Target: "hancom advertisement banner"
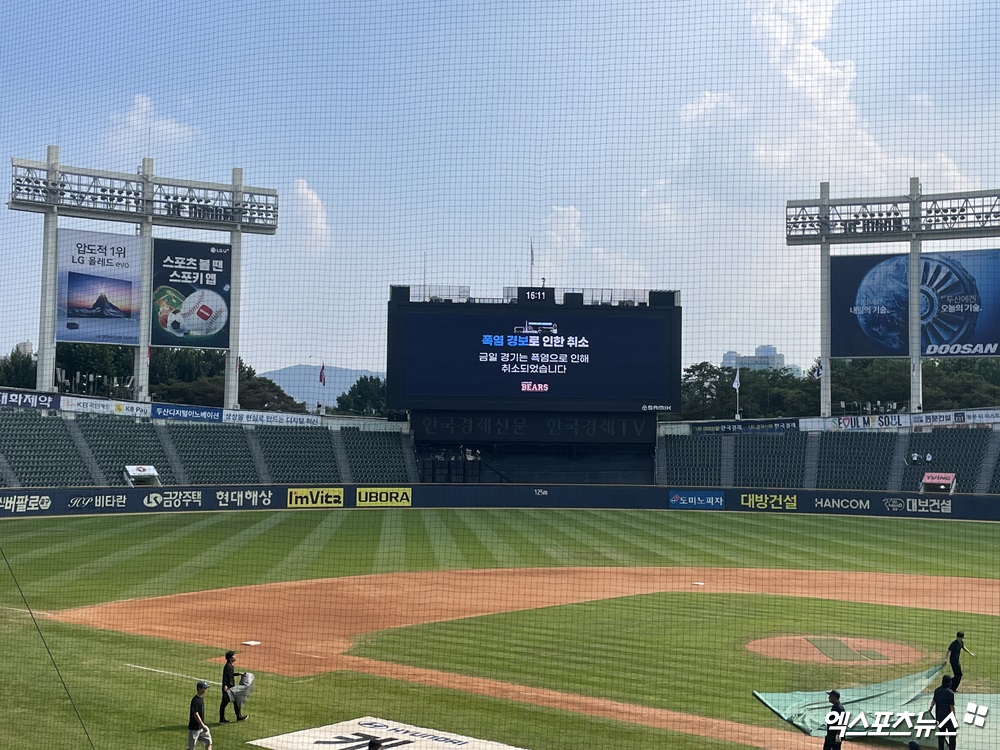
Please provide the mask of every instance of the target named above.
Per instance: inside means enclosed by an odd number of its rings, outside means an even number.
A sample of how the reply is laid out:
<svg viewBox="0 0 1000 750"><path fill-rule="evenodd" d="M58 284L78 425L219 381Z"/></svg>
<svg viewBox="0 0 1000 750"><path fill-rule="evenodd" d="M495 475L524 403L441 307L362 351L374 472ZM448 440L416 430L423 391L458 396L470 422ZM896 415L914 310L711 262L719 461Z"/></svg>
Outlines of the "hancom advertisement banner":
<svg viewBox="0 0 1000 750"><path fill-rule="evenodd" d="M181 347L192 347L204 349L229 349L229 312L231 285L231 245L220 243L205 243L156 238L153 241L153 294L150 344L154 346Z"/></svg>
<svg viewBox="0 0 1000 750"><path fill-rule="evenodd" d="M921 355L931 357L974 356L995 356L1000 354L1000 249L949 253L926 253L921 256L920 305L921 311ZM831 258L831 356L841 358L864 357L909 357L908 338L908 255L890 255L840 256Z"/></svg>
<svg viewBox="0 0 1000 750"><path fill-rule="evenodd" d="M141 238L136 236L93 232L70 229L59 229L57 235L57 290L56 341L138 346L139 340L139 307L140 284L143 259Z"/></svg>

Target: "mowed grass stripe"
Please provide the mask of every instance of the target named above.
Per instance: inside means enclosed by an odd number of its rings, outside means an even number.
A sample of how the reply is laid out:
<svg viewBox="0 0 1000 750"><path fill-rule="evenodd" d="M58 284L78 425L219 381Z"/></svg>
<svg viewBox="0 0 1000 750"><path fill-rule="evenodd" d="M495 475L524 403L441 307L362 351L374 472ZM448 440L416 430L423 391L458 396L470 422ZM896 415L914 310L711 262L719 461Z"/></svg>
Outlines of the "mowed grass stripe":
<svg viewBox="0 0 1000 750"><path fill-rule="evenodd" d="M283 518L284 524L269 531L271 536L279 535L280 539L288 544L287 549L277 545L264 557L269 561L276 560L259 579L260 583L330 577L339 574L328 569L321 560L330 556L328 546L347 516L343 511L312 510L308 511L293 511L287 518Z"/></svg>
<svg viewBox="0 0 1000 750"><path fill-rule="evenodd" d="M610 539L606 529L599 529L588 523L590 511L562 512L558 516L531 517L531 511L520 510L518 518L526 532L526 536L537 537L539 546L552 556L557 564L563 566L602 566L622 564L624 560L634 559L634 555L621 549L620 539Z"/></svg>
<svg viewBox="0 0 1000 750"><path fill-rule="evenodd" d="M515 509L505 513L493 512L490 519L498 534L504 538L511 549L516 550L519 562L511 564L510 567L542 567L580 564L580 556L588 554L590 550L580 545L572 543L565 531L565 525L561 520L551 523L553 516L548 516L544 519L531 517L522 510Z"/></svg>
<svg viewBox="0 0 1000 750"><path fill-rule="evenodd" d="M671 564L672 559L683 555L689 540L678 539L666 513L660 511L647 513L641 516L618 517L615 511L600 511L588 517L598 533L614 534L619 541L619 549L631 551L631 560L624 560L622 564L646 566L662 566Z"/></svg>
<svg viewBox="0 0 1000 750"><path fill-rule="evenodd" d="M423 534L429 545L429 552L433 557L434 565L429 569L448 570L462 569L471 567L463 545L459 544L452 533L452 526L446 522L446 516L454 515L454 511L434 509L419 511L414 514L423 525Z"/></svg>
<svg viewBox="0 0 1000 750"><path fill-rule="evenodd" d="M1000 577L999 525L993 524L892 519L871 519L743 513L586 510L383 510L298 511L150 514L136 520L126 517L34 519L0 523L6 548L27 556L27 564L14 567L36 607L46 610L126 597L291 579L362 574L387 570L465 567L470 568L570 565L730 565L738 567L790 567ZM38 557L39 533L49 529L54 540L54 554ZM199 572L194 568L224 557L227 548L240 562ZM300 561L313 557L308 566L281 572L281 561L293 552ZM317 527L329 522L329 535L323 546L304 541L324 538ZM447 535L440 540L428 530L427 518ZM397 523L386 532L384 549L380 540L385 520ZM220 551L189 562L220 543ZM440 541L450 552L436 551Z"/></svg>
<svg viewBox="0 0 1000 750"><path fill-rule="evenodd" d="M687 564L679 561L700 559L704 565L713 565L718 563L717 559L709 557L705 552L711 547L701 536L701 530L696 533L691 529L679 528L671 523L673 514L669 514L662 511L651 511L638 514L623 514L619 511L602 511L602 518L607 533L626 534L638 540L642 540L642 549L653 554L643 554L640 562L630 563L634 565L650 564L663 566Z"/></svg>
<svg viewBox="0 0 1000 750"><path fill-rule="evenodd" d="M619 564L633 566L660 566L668 563L665 552L674 542L669 536L670 530L664 523L664 514L648 513L641 521L617 518L614 511L594 511L580 519L597 538L608 537L607 541L614 549Z"/></svg>
<svg viewBox="0 0 1000 750"><path fill-rule="evenodd" d="M64 608L77 605L79 595L98 595L104 600L131 598L136 595L149 595L172 592L173 588L158 589L148 584L159 570L170 571L185 559L176 554L188 540L220 522L217 516L207 515L203 517L188 517L185 524L160 535L155 525L132 531L125 539L120 538L89 541L87 549L76 551L78 555L88 554L86 558L75 565L63 566L60 572L43 576L32 581L27 588L47 608ZM101 591L87 591L98 581ZM116 549L112 541L120 543ZM70 560L72 556L67 554L65 559Z"/></svg>
<svg viewBox="0 0 1000 750"><path fill-rule="evenodd" d="M513 538L502 530L498 524L502 517L507 511L492 509L484 509L477 514L476 522L467 524L467 539L474 541L478 546L487 551L494 562L494 567L534 567L538 557L525 557L517 538Z"/></svg>
<svg viewBox="0 0 1000 750"><path fill-rule="evenodd" d="M273 513L253 516L256 522L245 528L228 533L226 514L220 514L211 519L213 523L193 535L187 535L180 546L183 554L171 568L124 591L124 598L148 596L150 592L215 588L219 587L219 580L225 580L230 585L245 585L256 582L256 576L240 576L243 569L241 559L250 554L266 535L283 520L282 514Z"/></svg>
<svg viewBox="0 0 1000 750"><path fill-rule="evenodd" d="M11 533L0 536L7 557L14 567L30 564L37 567L59 569L64 567L63 559L67 554L76 555L88 546L106 550L105 542L136 533L142 533L143 529L159 525L159 519L152 515L113 518L109 517L85 519L52 519L52 528L22 535ZM7 530L17 531L6 524L0 523L0 532Z"/></svg>

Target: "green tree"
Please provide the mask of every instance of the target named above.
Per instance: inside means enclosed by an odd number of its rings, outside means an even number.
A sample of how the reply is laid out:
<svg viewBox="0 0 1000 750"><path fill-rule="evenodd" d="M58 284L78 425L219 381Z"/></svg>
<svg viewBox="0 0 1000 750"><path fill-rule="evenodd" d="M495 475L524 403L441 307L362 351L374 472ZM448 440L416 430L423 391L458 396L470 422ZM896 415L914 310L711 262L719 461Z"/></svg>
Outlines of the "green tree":
<svg viewBox="0 0 1000 750"><path fill-rule="evenodd" d="M8 356L0 357L0 385L13 388L34 389L36 385L36 364L31 354L20 353L15 347Z"/></svg>
<svg viewBox="0 0 1000 750"><path fill-rule="evenodd" d="M220 407L224 404L225 388L225 352L188 349L158 349L154 350L150 365L150 390L153 400L170 403ZM254 369L241 360L239 366L239 400L241 408L251 410L294 412L304 412L307 406L296 401L271 379L258 377Z"/></svg>
<svg viewBox="0 0 1000 750"><path fill-rule="evenodd" d="M386 382L378 376L365 375L360 377L350 388L347 392L337 397L337 410L341 412L377 416L386 416Z"/></svg>

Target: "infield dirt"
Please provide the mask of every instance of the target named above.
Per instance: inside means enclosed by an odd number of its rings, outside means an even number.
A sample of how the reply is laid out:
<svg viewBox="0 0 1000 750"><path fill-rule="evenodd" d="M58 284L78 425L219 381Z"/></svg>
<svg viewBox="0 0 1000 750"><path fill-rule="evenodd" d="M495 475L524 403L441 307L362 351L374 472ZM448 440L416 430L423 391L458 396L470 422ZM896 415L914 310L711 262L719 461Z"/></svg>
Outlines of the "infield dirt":
<svg viewBox="0 0 1000 750"><path fill-rule="evenodd" d="M524 568L383 574L266 584L108 603L52 613L54 620L226 649L252 639L262 644L241 650L241 665L247 669L296 677L344 670L533 704L774 750L815 749L816 740L797 733L606 700L346 655L356 637L385 629L564 604L659 592L740 593L816 598L1000 616L1000 580L839 571L833 589L829 571L722 568L583 568ZM892 660L910 661L921 656L895 644L866 642L864 647L882 648Z"/></svg>

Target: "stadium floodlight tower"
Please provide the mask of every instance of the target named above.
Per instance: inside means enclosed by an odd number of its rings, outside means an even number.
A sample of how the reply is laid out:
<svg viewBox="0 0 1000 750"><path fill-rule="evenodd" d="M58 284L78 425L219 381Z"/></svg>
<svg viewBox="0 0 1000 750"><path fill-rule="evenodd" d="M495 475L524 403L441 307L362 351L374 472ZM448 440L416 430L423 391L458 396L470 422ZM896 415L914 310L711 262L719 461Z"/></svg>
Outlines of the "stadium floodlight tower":
<svg viewBox="0 0 1000 750"><path fill-rule="evenodd" d="M135 400L149 402L149 352L151 319L152 269L151 250L154 225L229 233L231 246L231 279L229 322L229 346L226 352L224 408L238 408L240 278L242 233L274 235L277 231L278 205L276 189L243 186L242 168L234 168L231 185L163 178L153 174L153 159L144 158L136 174L108 172L60 165L58 146L48 146L46 163L13 158L9 209L44 213L39 349L36 386L39 391L54 391L57 294L57 246L58 220L61 216L136 224L141 241L143 259L139 295L139 338L134 361Z"/></svg>
<svg viewBox="0 0 1000 750"><path fill-rule="evenodd" d="M922 278L921 245L924 240L960 240L1000 236L1000 190L922 195L919 178L911 177L908 195L868 198L830 199L829 182L820 183L820 200L796 200L786 202L786 242L787 246L820 245L821 367L823 373L830 373L832 315L830 247L835 244L894 243L909 242L907 305L908 320L907 337L910 366L910 411L922 411ZM831 417L831 392L830 377L821 378L821 417Z"/></svg>

